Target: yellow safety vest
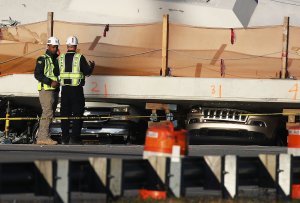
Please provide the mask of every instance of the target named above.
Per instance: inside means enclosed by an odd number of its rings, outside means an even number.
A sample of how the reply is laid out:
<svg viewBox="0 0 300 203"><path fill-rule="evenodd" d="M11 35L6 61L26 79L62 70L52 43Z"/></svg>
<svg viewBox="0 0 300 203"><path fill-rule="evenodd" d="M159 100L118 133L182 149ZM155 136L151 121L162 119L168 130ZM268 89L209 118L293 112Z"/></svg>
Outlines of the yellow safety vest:
<svg viewBox="0 0 300 203"><path fill-rule="evenodd" d="M56 77L54 74L54 70L55 66L54 65L52 59L49 55L45 54L40 57L43 57L45 60L44 71L44 75L54 81L58 81L57 75ZM46 90L53 90L57 89L50 86L52 85L48 85L40 82L38 84L38 89L39 91L43 89Z"/></svg>
<svg viewBox="0 0 300 203"><path fill-rule="evenodd" d="M65 72L65 54L63 54L61 55L59 60L60 76L60 84L63 86L67 86L65 85L72 86L78 86L80 83L83 78L84 80L84 75L80 70L80 62L81 54L77 53L75 53L73 57L72 72ZM71 80L71 84L65 84L65 79L69 79Z"/></svg>

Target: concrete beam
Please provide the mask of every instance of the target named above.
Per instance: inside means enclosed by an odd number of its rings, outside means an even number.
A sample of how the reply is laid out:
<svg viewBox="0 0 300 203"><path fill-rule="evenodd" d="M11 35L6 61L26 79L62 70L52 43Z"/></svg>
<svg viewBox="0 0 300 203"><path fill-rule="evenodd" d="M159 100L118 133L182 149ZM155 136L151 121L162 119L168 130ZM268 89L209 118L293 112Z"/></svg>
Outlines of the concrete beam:
<svg viewBox="0 0 300 203"><path fill-rule="evenodd" d="M154 77L132 76L90 76L86 81L84 89L87 100L107 100L112 99L137 100L150 101L148 100L173 101L213 101L217 102L221 101L236 102L253 102L276 103L282 103L286 109L291 103L296 105L300 103L300 96L299 92L300 80L286 80L264 79L239 79L213 78L198 78L176 77ZM20 74L5 76L0 78L0 95L12 95L24 97L38 97L37 83L32 74ZM18 81L18 85L15 85L15 81Z"/></svg>

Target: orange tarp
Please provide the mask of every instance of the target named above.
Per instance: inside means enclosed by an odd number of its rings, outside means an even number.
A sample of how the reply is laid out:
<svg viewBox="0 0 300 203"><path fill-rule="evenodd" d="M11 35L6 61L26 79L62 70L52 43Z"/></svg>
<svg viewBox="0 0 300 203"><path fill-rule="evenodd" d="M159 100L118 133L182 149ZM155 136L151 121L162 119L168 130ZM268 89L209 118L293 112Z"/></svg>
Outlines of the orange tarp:
<svg viewBox="0 0 300 203"><path fill-rule="evenodd" d="M249 29L235 29L235 43L231 44L231 29L220 29L202 28L170 24L169 31L169 66L174 76L197 77L221 77L220 60L224 59L225 69L225 78L278 78L281 68L282 34L283 30L282 26L253 28ZM105 25L73 23L54 21L54 35L60 39L62 46L60 46L61 52L66 51L65 41L68 36L75 35L79 38L80 43L78 47L80 53L84 54L88 60L95 60L96 66L94 74L103 75L135 75L146 76L159 75L161 65L162 23L131 25L110 25L105 38L103 34ZM2 75L8 74L33 72L36 58L46 50L47 30L47 22L31 24L8 28L2 28L0 34L0 71ZM293 76L300 79L300 27L290 27L288 72Z"/></svg>

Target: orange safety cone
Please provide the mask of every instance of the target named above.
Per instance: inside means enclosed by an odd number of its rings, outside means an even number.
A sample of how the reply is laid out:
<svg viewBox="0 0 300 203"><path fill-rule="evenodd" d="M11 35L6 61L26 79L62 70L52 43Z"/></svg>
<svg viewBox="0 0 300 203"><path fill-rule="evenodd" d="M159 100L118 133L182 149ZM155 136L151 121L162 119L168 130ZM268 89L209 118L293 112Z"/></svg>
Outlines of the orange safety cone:
<svg viewBox="0 0 300 203"><path fill-rule="evenodd" d="M144 147L144 158L146 158L150 156L162 156L171 157L172 153L173 146L177 146L176 145L180 146L180 155L183 156L187 155L188 149L186 130L183 130L175 131L172 122L168 122L166 123L148 128Z"/></svg>
<svg viewBox="0 0 300 203"><path fill-rule="evenodd" d="M300 184L293 184L292 187L292 199L300 199Z"/></svg>
<svg viewBox="0 0 300 203"><path fill-rule="evenodd" d="M296 156L300 154L300 126L296 126L294 127L290 127L288 131L289 132L288 137L288 153L291 154L296 155ZM292 184L292 193L291 195L292 199L300 199L300 184Z"/></svg>
<svg viewBox="0 0 300 203"><path fill-rule="evenodd" d="M181 156L185 156L188 155L188 143L187 134L186 130L181 130L177 131L174 131L174 133L176 140L175 145L179 145L180 147L180 154Z"/></svg>
<svg viewBox="0 0 300 203"><path fill-rule="evenodd" d="M287 141L288 149L288 153L293 155L295 156L299 156L300 154L300 126L296 126L294 127L290 127L288 131L289 133Z"/></svg>
<svg viewBox="0 0 300 203"><path fill-rule="evenodd" d="M142 200L150 199L159 200L165 200L167 196L167 195L166 191L149 190L145 189L140 189L139 191L139 195Z"/></svg>
<svg viewBox="0 0 300 203"><path fill-rule="evenodd" d="M291 127L289 128L288 143L288 147L291 148L299 148L300 150L300 126L295 126L297 127Z"/></svg>

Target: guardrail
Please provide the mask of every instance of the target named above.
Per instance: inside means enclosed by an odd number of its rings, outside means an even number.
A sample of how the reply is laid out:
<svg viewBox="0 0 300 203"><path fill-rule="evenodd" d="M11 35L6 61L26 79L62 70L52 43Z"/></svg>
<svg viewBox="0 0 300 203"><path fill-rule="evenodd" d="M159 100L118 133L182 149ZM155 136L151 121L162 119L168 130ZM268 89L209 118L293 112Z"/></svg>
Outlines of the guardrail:
<svg viewBox="0 0 300 203"><path fill-rule="evenodd" d="M208 194L218 196L222 198L234 198L244 196L249 193L249 189L257 195L259 192L264 194L269 193L283 199L290 199L293 186L300 184L300 157L287 154L283 154L271 155L263 154L258 156L244 157L234 155L216 156L187 157L183 158L150 157L147 159L130 159L94 157L84 161L60 160L44 161L38 161L22 163L0 163L0 195L13 194L19 194L32 193L34 198L39 197L47 197L56 202L71 202L75 197L78 201L78 197L85 199L93 198L107 200L130 195L138 195L139 189L155 190L166 191L167 195L172 197L207 196ZM78 195L79 194L89 194L87 195Z"/></svg>

